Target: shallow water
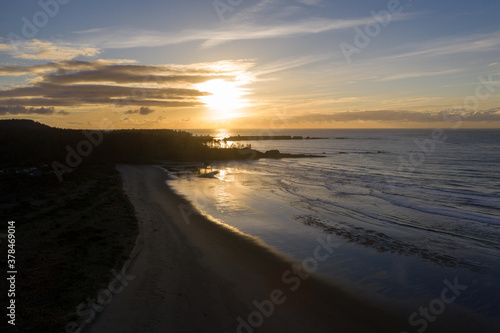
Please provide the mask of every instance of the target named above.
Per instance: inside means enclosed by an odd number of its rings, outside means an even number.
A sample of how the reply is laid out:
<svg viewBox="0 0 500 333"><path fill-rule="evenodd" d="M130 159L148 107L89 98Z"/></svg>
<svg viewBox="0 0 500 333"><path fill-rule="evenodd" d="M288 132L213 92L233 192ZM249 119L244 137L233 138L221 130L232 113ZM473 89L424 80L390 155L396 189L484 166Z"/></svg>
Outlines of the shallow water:
<svg viewBox="0 0 500 333"><path fill-rule="evenodd" d="M450 129L434 133L430 130L286 130L273 135L297 135L326 138L315 140L269 141L241 142L261 151L277 149L285 153L325 154L323 158L286 159L215 163L203 172L219 171L215 178L199 178L196 174L180 175L168 183L179 193L185 196L203 212L248 234L258 237L271 246L300 260L312 256L318 237L331 237L340 245L329 259L318 264L318 272L364 294L397 300L412 299L417 302L434 299L443 290L443 280L456 278L469 287L456 302L461 306L499 321L500 277L500 130L454 130ZM258 135L259 131L226 131L226 135ZM222 132L193 131L197 134L211 134L216 136ZM261 131L261 135L272 135Z"/></svg>

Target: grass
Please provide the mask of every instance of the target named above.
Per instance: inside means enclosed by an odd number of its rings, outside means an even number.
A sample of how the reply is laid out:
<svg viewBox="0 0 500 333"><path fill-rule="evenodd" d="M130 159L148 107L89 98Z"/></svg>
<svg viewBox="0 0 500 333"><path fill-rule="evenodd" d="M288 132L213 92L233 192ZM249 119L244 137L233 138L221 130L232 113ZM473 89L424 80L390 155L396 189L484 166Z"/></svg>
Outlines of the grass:
<svg viewBox="0 0 500 333"><path fill-rule="evenodd" d="M16 285L16 299L17 311L16 326L12 332L64 332L65 323L75 319L76 306L88 298L95 298L99 290L104 289L113 278L112 269L119 271L133 248L137 234L137 222L134 210L123 191L120 175L112 166L90 166L77 168L73 173L65 175L64 182L59 183L53 174L34 176L19 174L0 174L0 211L5 223L1 232L5 233L7 220L16 220L16 267L18 271ZM6 252L5 241L1 247ZM1 264L6 264L3 254ZM6 287L6 279L2 283ZM8 306L5 299L3 305Z"/></svg>

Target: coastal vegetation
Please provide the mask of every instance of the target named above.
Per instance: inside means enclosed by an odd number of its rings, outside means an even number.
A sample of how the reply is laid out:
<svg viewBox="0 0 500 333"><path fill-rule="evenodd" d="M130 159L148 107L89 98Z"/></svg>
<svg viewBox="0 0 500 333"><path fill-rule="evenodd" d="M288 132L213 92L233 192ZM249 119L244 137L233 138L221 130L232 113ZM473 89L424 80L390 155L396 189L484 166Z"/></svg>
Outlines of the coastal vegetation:
<svg viewBox="0 0 500 333"><path fill-rule="evenodd" d="M76 169L72 173L65 175L65 181L59 184L50 173L42 173L34 176L26 173L0 173L0 211L3 218L14 221L16 226L16 255L18 271L16 283L16 300L17 308L16 325L8 332L66 332L65 326L78 318L76 307L81 303L87 304L89 299L95 299L99 290L103 290L114 277L112 271L120 272L134 245L138 232L138 227L134 209L123 191L120 174L110 165L88 165ZM6 257L1 259L4 268L7 264ZM3 279L2 287L6 288L7 280Z"/></svg>
<svg viewBox="0 0 500 333"><path fill-rule="evenodd" d="M0 168L13 167L28 167L44 165L50 165L56 172L73 168L82 164L131 163L139 163L148 164L163 161L198 161L202 162L218 160L239 160L264 158L311 157L311 155L301 155L283 154L278 151L260 152L253 149L248 145L237 144L224 147L211 136L197 136L185 131L180 131L164 129L149 130L79 130L54 128L29 120L1 120L0 125Z"/></svg>
<svg viewBox="0 0 500 333"><path fill-rule="evenodd" d="M113 277L111 271L119 272L132 251L138 232L138 223L134 209L123 191L121 177L114 167L115 163L144 164L155 164L168 161L191 162L207 162L215 160L235 160L265 158L300 157L309 155L283 154L276 150L261 152L254 150L248 145L239 144L225 145L209 136L196 136L184 131L161 130L80 130L53 128L31 120L0 120L0 213L6 218L16 222L17 232L17 256L21 273L17 282L19 309L17 321L23 332L59 332L78 319L76 308L79 304L95 297L99 290L103 290Z"/></svg>

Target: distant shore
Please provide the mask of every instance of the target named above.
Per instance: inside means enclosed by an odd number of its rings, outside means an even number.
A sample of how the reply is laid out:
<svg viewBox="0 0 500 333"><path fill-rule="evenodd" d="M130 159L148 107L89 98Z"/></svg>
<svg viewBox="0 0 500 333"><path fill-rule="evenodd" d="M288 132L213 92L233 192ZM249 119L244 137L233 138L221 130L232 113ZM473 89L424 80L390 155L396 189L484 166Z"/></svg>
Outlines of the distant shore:
<svg viewBox="0 0 500 333"><path fill-rule="evenodd" d="M276 140L311 140L324 139L326 138L316 137L310 137L308 136L304 138L303 136L291 136L287 135L275 136L242 136L239 135L235 136L231 136L224 139L224 141L255 141Z"/></svg>
<svg viewBox="0 0 500 333"><path fill-rule="evenodd" d="M282 153L277 150L271 150L264 152L258 151L248 146L234 145L223 147L224 140L216 140L210 136L196 136L191 133L164 129L150 130L73 130L50 127L30 120L14 119L10 120L0 120L0 145L4 150L0 157L0 172L4 169L33 169L36 173L50 165L51 171L55 173L59 181L63 181L65 173L70 172L81 165L96 165L121 163L126 164L154 164L158 161L208 162L217 160L221 161L240 160L254 160L262 158L296 158L325 157L321 155L313 155L306 152L299 154ZM281 139L292 140L304 138L297 136L259 136L260 139L276 140ZM243 139L249 140L256 137L238 137Z"/></svg>
<svg viewBox="0 0 500 333"><path fill-rule="evenodd" d="M376 307L356 298L341 288L333 286L317 277L305 275L301 279L302 270L289 278L301 285L293 292L289 287L295 283L283 283L283 274L293 269L294 261L274 251L255 238L248 236L199 214L188 201L177 195L165 184L169 174L157 167L120 165L118 169L122 175L125 190L136 210L141 227L141 236L144 241L142 250L136 258L127 273L135 278L106 308L97 318L88 332L94 333L115 331L122 332L309 332L398 332L403 317Z"/></svg>

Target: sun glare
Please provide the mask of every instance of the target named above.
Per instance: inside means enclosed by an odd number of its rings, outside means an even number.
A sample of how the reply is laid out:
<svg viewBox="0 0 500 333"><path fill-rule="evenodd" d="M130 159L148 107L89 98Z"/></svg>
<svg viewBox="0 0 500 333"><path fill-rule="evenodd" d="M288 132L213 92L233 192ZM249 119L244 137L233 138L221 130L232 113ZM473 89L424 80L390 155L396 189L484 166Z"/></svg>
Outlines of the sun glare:
<svg viewBox="0 0 500 333"><path fill-rule="evenodd" d="M207 107L215 112L214 116L219 119L225 119L237 117L239 115L238 110L246 105L246 100L242 98L246 94L245 89L240 87L238 82L227 81L222 79L215 79L197 85L197 88L202 91L210 93L210 95L201 97L202 101L206 104Z"/></svg>

